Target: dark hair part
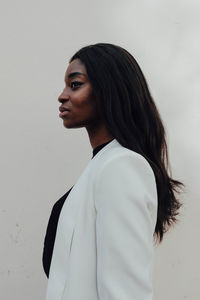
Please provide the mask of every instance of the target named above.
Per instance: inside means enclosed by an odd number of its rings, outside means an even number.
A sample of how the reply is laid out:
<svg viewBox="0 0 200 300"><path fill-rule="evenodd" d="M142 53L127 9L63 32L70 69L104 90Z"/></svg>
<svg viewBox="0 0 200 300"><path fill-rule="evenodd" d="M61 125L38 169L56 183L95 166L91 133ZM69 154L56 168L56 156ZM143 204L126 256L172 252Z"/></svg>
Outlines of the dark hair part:
<svg viewBox="0 0 200 300"><path fill-rule="evenodd" d="M160 115L152 98L145 78L138 64L132 55L126 50L119 46L107 43L98 43L93 45L85 46L73 55L69 62L71 62L75 59L80 59L85 66L87 71L88 77L92 86L106 127L109 133L123 146L140 154L147 159L154 172L156 181L158 198L158 209L157 220L154 235L157 241L161 242L165 233L173 223L177 222L178 211L182 204L175 196L175 192L180 193L179 189L185 185L181 182L173 179L168 174L168 169L171 173L169 166L165 130Z"/></svg>

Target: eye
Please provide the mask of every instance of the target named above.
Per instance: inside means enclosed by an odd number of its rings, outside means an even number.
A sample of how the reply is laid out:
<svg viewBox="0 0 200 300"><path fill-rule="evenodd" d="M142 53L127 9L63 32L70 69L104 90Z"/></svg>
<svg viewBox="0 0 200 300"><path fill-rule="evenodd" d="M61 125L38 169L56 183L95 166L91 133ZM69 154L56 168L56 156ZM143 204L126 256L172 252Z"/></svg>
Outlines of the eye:
<svg viewBox="0 0 200 300"><path fill-rule="evenodd" d="M75 90L76 89L84 83L78 81L74 81L72 83L71 81L70 87L73 89L71 90Z"/></svg>

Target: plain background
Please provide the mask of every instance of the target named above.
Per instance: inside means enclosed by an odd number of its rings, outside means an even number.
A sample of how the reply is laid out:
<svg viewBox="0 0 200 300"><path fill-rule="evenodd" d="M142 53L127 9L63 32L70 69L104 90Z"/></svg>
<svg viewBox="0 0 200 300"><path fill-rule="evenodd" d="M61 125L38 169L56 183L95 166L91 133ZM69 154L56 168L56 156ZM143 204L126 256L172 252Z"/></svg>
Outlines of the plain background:
<svg viewBox="0 0 200 300"><path fill-rule="evenodd" d="M111 0L57 1L27 0L11 1L3 0L0 5L1 54L0 59L1 102L0 117L1 142L0 168L1 172L0 243L0 298L6 300L14 299L27 300L43 300L45 296L47 280L42 268L42 254L44 237L48 220L53 204L74 184L92 157L92 149L85 128L71 130L64 128L62 119L58 117L58 96L64 87L64 76L68 63L68 59L81 47L92 43L103 42L118 44L131 52L142 68L166 128L169 154L173 177L184 182L187 190L180 198L184 204L178 224L167 233L162 243L155 250L154 288L155 300L196 300L200 298L200 283L199 258L200 249L199 232L200 225L199 216L200 206L199 195L200 146L199 142L200 110L199 98L200 92L200 65L199 61L200 45L199 37L200 21L200 2L192 0L123 1Z"/></svg>

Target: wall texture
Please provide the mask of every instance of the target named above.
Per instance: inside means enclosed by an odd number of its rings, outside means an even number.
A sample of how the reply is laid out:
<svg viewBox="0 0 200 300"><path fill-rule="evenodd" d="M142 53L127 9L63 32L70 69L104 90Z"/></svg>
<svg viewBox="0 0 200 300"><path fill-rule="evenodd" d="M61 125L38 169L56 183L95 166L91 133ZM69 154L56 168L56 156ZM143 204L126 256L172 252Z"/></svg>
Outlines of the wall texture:
<svg viewBox="0 0 200 300"><path fill-rule="evenodd" d="M143 70L166 127L169 147L169 153L173 176L186 184L186 192L181 196L184 206L181 211L180 222L168 232L162 244L156 248L154 278L155 300L196 300L200 298L199 284L200 280L199 261L200 246L199 237L199 222L200 196L198 181L200 166L200 146L199 142L200 110L199 98L200 90L200 65L199 61L200 45L199 36L200 22L199 14L200 4L199 0L168 0L152 0L124 1L114 0L54 1L48 0L20 1L8 1L2 0L1 5L0 27L1 33L1 59L0 80L1 84L0 111L1 148L0 165L1 175L0 238L1 242L0 253L0 298L6 300L15 299L44 300L47 282L42 267L42 255L43 241L50 212L53 204L61 196L74 184L92 156L92 149L85 129L67 130L62 126L62 121L59 117L57 98L64 86L64 75L70 56L82 46L97 42L108 42L118 44L126 48L134 55Z"/></svg>

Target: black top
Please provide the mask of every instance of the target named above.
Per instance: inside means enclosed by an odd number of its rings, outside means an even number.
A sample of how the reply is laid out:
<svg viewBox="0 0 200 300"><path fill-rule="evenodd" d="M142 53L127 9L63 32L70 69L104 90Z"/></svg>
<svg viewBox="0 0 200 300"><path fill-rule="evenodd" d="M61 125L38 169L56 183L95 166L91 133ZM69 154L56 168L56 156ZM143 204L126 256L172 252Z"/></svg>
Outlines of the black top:
<svg viewBox="0 0 200 300"><path fill-rule="evenodd" d="M42 259L44 271L45 272L47 277L49 277L49 272L52 256L55 239L58 221L61 210L64 203L70 192L73 187L73 185L54 205L52 209L50 217L48 223L44 242L43 255ZM93 149L93 154L92 158L106 145L112 141L113 140L111 140L107 142L98 146Z"/></svg>

